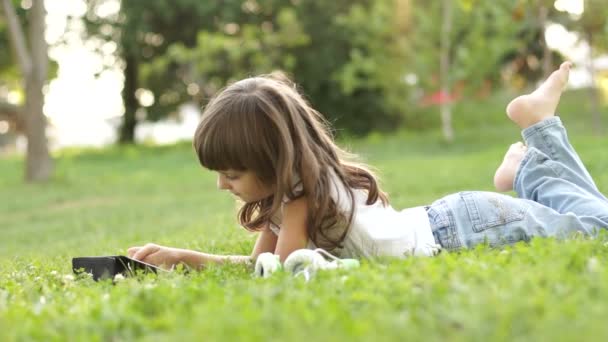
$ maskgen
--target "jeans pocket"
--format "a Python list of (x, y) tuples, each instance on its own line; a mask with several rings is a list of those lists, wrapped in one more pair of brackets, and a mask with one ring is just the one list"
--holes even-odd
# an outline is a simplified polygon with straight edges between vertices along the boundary
[(476, 232), (480, 232), (490, 228), (521, 220), (525, 217), (526, 211), (526, 207), (520, 203), (515, 198), (497, 193), (487, 192), (461, 192), (460, 195), (467, 209), (469, 217), (473, 225), (472, 229)]

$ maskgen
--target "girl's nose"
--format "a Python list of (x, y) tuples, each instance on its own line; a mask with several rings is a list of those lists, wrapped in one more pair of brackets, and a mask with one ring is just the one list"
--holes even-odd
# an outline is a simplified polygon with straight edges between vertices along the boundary
[(230, 189), (230, 187), (224, 176), (220, 174), (217, 179), (217, 185), (218, 189), (222, 190), (226, 190)]

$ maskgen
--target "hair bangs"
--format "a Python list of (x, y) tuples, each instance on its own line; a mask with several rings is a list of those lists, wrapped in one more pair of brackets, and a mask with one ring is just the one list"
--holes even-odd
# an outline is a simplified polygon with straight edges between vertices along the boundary
[[(200, 162), (205, 168), (216, 171), (229, 169), (243, 171), (248, 169), (258, 173), (269, 166), (270, 160), (266, 144), (260, 140), (260, 132), (266, 130), (261, 127), (259, 109), (251, 106), (244, 101), (239, 101), (231, 103), (224, 103), (220, 110), (209, 112), (202, 120), (195, 135), (195, 147)], [(216, 105), (216, 109), (221, 108)]]

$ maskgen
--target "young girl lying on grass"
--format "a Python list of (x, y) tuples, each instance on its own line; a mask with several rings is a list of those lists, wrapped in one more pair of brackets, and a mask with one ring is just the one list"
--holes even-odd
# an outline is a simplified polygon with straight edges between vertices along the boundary
[(240, 223), (248, 230), (260, 232), (250, 256), (217, 255), (150, 244), (128, 248), (128, 255), (148, 263), (170, 267), (181, 262), (198, 269), (209, 263), (250, 262), (265, 252), (275, 253), (283, 261), (295, 250), (306, 248), (321, 248), (341, 258), (361, 258), (379, 256), (435, 255), (441, 249), (449, 251), (485, 243), (497, 246), (538, 237), (567, 237), (578, 231), (593, 236), (601, 227), (608, 227), (608, 200), (602, 195), (569, 142), (562, 121), (553, 115), (567, 81), (571, 64), (566, 61), (535, 92), (515, 98), (507, 107), (508, 117), (521, 128), (524, 141), (511, 145), (495, 175), (494, 182), (498, 191), (516, 190), (518, 198), (491, 192), (462, 192), (446, 196), (429, 205), (398, 211), (389, 206), (386, 195), (379, 189), (375, 176), (363, 165), (349, 161), (350, 156), (336, 145), (322, 116), (305, 101), (288, 79), (274, 76), (248, 78), (232, 84), (218, 94), (206, 107), (194, 138), (194, 146), (201, 164), (218, 174), (218, 188), (232, 193), (245, 203), (238, 214)]

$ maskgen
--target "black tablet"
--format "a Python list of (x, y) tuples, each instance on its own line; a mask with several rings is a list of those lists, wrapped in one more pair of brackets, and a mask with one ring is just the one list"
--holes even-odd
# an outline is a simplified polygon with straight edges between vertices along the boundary
[(72, 259), (72, 268), (75, 273), (81, 273), (83, 272), (92, 274), (94, 280), (104, 279), (109, 278), (113, 279), (115, 275), (120, 274), (124, 276), (131, 276), (135, 274), (139, 271), (144, 273), (149, 272), (157, 273), (164, 270), (156, 266), (149, 264), (124, 256), (117, 256), (78, 257)]

